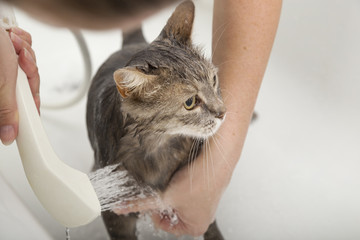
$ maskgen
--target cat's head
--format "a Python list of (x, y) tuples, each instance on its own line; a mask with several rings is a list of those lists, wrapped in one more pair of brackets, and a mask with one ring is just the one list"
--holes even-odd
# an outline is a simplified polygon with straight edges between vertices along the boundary
[(148, 129), (157, 133), (183, 135), (200, 138), (205, 138), (214, 134), (224, 119), (225, 113), (225, 107), (221, 97), (216, 68), (211, 62), (204, 58), (199, 49), (193, 46), (191, 40), (191, 34), (194, 17), (194, 4), (190, 1), (186, 1), (178, 6), (156, 40), (143, 50), (135, 54), (125, 67), (117, 70), (113, 75), (119, 92), (122, 98), (122, 110), (133, 118), (144, 123)]

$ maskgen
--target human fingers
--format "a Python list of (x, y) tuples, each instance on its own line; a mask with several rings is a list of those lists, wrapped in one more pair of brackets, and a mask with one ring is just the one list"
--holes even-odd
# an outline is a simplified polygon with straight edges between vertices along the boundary
[(17, 135), (18, 129), (18, 115), (15, 94), (15, 84), (9, 83), (2, 84), (4, 80), (0, 78), (0, 139), (4, 145), (10, 145), (15, 139)]
[(28, 43), (29, 40), (24, 37), (23, 39), (21, 35), (20, 36), (13, 32), (10, 32), (10, 38), (12, 42), (16, 53), (19, 54), (22, 49), (26, 48), (31, 55), (35, 62), (36, 62), (36, 57), (34, 52), (31, 46), (31, 39)]
[[(205, 233), (209, 226), (214, 220), (217, 207), (223, 191), (223, 187), (214, 185), (209, 187), (208, 182), (203, 181), (205, 176), (200, 174), (204, 174), (200, 166), (204, 163), (201, 154), (198, 159), (195, 160), (194, 164), (200, 164), (195, 168), (201, 170), (195, 175), (191, 175), (187, 168), (183, 168), (176, 172), (170, 182), (168, 187), (162, 194), (162, 201), (165, 206), (170, 206), (174, 209), (170, 214), (156, 213), (153, 214), (153, 223), (159, 228), (165, 231), (178, 235), (186, 235), (199, 236)], [(174, 223), (172, 215), (172, 212), (176, 213), (177, 221)]]
[(16, 100), (15, 91), (16, 82), (17, 74), (17, 62), (16, 55), (11, 42), (7, 34), (4, 29), (0, 28), (0, 138), (3, 144), (8, 145), (12, 143), (17, 136), (18, 128), (18, 116)]
[(10, 29), (10, 37), (16, 52), (19, 56), (19, 64), (27, 76), (32, 93), (35, 103), (39, 113), (40, 113), (40, 97), (39, 95), (40, 79), (36, 62), (36, 57), (34, 52), (31, 47), (32, 41), (31, 35), (24, 30), (16, 27)]
[(27, 49), (28, 48), (24, 48), (20, 50), (18, 60), (20, 66), (26, 75), (27, 76), (30, 87), (34, 100), (35, 103), (39, 113), (40, 113), (40, 97), (39, 93), (40, 83), (40, 79), (38, 71), (38, 68), (35, 61), (32, 56)]
[(188, 235), (196, 237), (203, 235), (206, 231), (208, 227), (208, 225), (200, 224), (192, 224), (186, 221), (181, 215), (181, 213), (175, 211), (175, 212), (168, 214), (170, 213), (159, 212), (153, 211), (151, 217), (154, 224), (155, 228), (157, 228), (175, 235), (178, 236), (184, 235)]
[(10, 34), (11, 32), (15, 33), (18, 36), (23, 40), (27, 42), (31, 47), (32, 45), (32, 39), (31, 34), (22, 29), (18, 27), (13, 27), (8, 30)]

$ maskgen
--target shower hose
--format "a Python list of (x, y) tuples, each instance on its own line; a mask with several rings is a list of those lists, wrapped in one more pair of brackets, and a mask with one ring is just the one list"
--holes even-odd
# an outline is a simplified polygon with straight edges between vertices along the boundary
[(82, 83), (81, 83), (75, 96), (65, 101), (58, 103), (51, 103), (53, 104), (46, 103), (42, 104), (42, 108), (49, 109), (60, 109), (72, 106), (78, 102), (86, 95), (91, 82), (92, 66), (91, 60), (88, 48), (85, 40), (83, 34), (79, 31), (75, 30), (71, 30), (71, 31), (75, 38), (78, 44), (84, 63), (84, 75)]

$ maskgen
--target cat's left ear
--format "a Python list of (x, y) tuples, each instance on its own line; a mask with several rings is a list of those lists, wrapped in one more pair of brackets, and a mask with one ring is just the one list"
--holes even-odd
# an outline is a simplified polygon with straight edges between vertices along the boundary
[(122, 97), (126, 98), (133, 94), (139, 94), (145, 90), (148, 83), (152, 82), (156, 77), (157, 76), (153, 75), (146, 74), (137, 68), (135, 67), (124, 67), (126, 68), (117, 69), (119, 70), (115, 71), (113, 76), (118, 90)]
[(193, 1), (184, 1), (176, 8), (174, 12), (168, 20), (167, 24), (163, 29), (158, 38), (161, 39), (173, 39), (183, 44), (187, 45), (191, 44), (191, 34), (193, 25), (195, 8)]

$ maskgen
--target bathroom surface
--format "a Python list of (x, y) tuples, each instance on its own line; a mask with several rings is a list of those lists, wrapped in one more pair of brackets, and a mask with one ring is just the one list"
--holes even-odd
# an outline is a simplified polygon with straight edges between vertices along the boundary
[[(283, 1), (282, 14), (274, 46), (256, 105), (257, 119), (250, 127), (242, 155), (233, 174), (232, 180), (223, 197), (217, 212), (218, 224), (225, 238), (229, 240), (245, 239), (250, 240), (347, 240), (360, 239), (360, 46), (360, 2), (356, 0), (341, 1), (337, 0), (299, 1)], [(69, 30), (44, 25), (16, 9), (16, 14), (19, 25), (31, 33), (41, 78), (41, 96), (44, 107), (41, 111), (42, 121), (54, 150), (65, 163), (84, 172), (89, 172), (93, 163), (92, 151), (88, 142), (85, 121), (86, 97), (71, 107), (58, 110), (46, 109), (45, 105), (67, 101), (75, 95), (84, 78), (84, 63), (77, 43)], [(15, 144), (6, 147), (0, 144), (0, 240), (40, 240), (65, 239), (65, 228), (58, 223), (45, 211), (36, 198), (27, 182)], [(103, 31), (82, 31), (89, 49), (92, 63), (92, 76), (109, 55), (120, 48), (121, 42), (120, 29)], [(203, 46), (207, 56), (211, 56), (211, 41), (212, 1), (196, 1), (196, 14), (193, 35), (194, 42)], [(106, 231), (100, 218), (88, 225), (70, 231), (71, 239), (107, 239)], [(159, 33), (175, 6), (171, 6), (145, 21), (143, 26), (146, 39), (151, 42)], [(148, 221), (144, 220), (141, 226), (140, 238), (150, 240), (160, 239), (163, 235), (151, 232)], [(167, 235), (164, 239), (176, 239)]]

